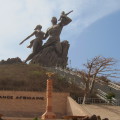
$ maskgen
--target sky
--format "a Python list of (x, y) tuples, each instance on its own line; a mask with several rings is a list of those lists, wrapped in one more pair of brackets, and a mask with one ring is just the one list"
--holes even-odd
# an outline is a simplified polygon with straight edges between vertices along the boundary
[(120, 46), (120, 0), (0, 0), (0, 60), (15, 57), (20, 57), (23, 61), (32, 51), (32, 49), (25, 48), (29, 43), (35, 37), (33, 37), (20, 46), (19, 43), (29, 35), (33, 32), (36, 25), (42, 24), (44, 33), (51, 25), (51, 17), (55, 16), (59, 18), (61, 11), (69, 12), (71, 10), (75, 11), (68, 16), (73, 20), (69, 25), (65, 26), (62, 32), (61, 37), (61, 41), (68, 40), (70, 44), (69, 55), (68, 54), (69, 60), (68, 62), (70, 67), (82, 69), (82, 64), (87, 62), (87, 60), (99, 55), (106, 57), (112, 57), (119, 61), (117, 66), (120, 70), (120, 54), (119, 56), (120, 49), (119, 44)]

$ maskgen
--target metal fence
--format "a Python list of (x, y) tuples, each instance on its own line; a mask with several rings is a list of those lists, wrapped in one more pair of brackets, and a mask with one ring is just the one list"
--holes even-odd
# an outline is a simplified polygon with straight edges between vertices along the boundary
[[(87, 98), (85, 102), (85, 104), (96, 104), (107, 105), (120, 106), (120, 100), (112, 99), (108, 100), (110, 99), (103, 100), (98, 98)], [(78, 97), (78, 102), (77, 100), (78, 104), (82, 104), (83, 100), (83, 97)]]

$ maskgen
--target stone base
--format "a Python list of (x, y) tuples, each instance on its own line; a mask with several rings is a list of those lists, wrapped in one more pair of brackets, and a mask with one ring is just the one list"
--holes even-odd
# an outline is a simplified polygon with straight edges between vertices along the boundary
[[(52, 67), (58, 66), (64, 68), (67, 66), (68, 62), (68, 56), (67, 58), (69, 47), (70, 46), (68, 42), (69, 41), (64, 40), (66, 41), (64, 41), (60, 43), (58, 42), (55, 46), (54, 44), (47, 47), (46, 47), (39, 52), (39, 53), (34, 56), (30, 63), (33, 64), (40, 64), (41, 66)], [(60, 51), (58, 48), (59, 44), (62, 44), (59, 46), (62, 46), (62, 48)]]
[(45, 120), (46, 119), (55, 119), (56, 117), (56, 115), (52, 112), (45, 112), (41, 117), (41, 119)]

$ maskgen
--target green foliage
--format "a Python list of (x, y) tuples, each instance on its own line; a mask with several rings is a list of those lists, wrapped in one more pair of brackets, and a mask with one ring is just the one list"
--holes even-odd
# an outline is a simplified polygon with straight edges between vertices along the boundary
[(110, 99), (115, 98), (115, 94), (112, 92), (111, 92), (107, 94), (106, 97), (107, 99), (112, 100)]
[(40, 119), (36, 117), (32, 120), (40, 120)]

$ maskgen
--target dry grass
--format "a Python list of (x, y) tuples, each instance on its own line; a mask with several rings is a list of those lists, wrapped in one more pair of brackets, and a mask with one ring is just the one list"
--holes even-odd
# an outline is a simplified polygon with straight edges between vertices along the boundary
[(19, 64), (15, 64), (13, 65), (0, 65), (0, 89), (11, 90), (33, 90), (31, 91), (45, 90), (46, 76), (46, 71), (39, 66), (37, 65), (31, 65)]
[[(3, 90), (17, 90), (34, 91), (45, 91), (46, 89), (46, 82), (47, 78), (46, 73), (47, 71), (38, 65), (34, 65), (16, 64), (12, 64), (10, 65), (0, 65), (0, 89)], [(71, 83), (64, 77), (59, 76), (61, 75), (56, 74), (54, 78), (53, 85), (54, 91), (59, 92), (57, 91), (64, 92), (70, 92), (73, 97), (77, 96), (84, 93), (83, 92), (75, 83)]]

